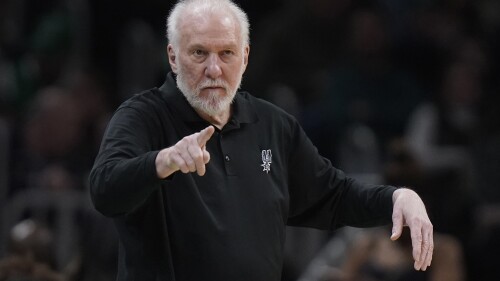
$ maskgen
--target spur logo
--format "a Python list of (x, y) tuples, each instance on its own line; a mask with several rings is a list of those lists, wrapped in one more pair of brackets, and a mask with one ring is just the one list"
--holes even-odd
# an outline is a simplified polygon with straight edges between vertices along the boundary
[(271, 149), (266, 149), (268, 150), (262, 150), (262, 159), (263, 163), (261, 166), (263, 167), (263, 171), (264, 171), (267, 173), (271, 172), (270, 171), (272, 160), (272, 154)]

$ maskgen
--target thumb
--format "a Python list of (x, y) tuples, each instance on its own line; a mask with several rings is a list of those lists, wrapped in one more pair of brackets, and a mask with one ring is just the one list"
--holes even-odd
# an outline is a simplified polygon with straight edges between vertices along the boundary
[(203, 149), (203, 160), (206, 165), (210, 160), (210, 154), (207, 150), (206, 152), (206, 149)]
[(393, 223), (392, 233), (390, 239), (394, 241), (398, 239), (401, 236), (403, 228), (403, 217), (401, 213), (399, 212), (395, 212), (392, 217)]
[(200, 147), (204, 147), (207, 142), (211, 137), (215, 131), (215, 128), (212, 126), (208, 126), (208, 127), (199, 132), (197, 137), (197, 141), (200, 146)]

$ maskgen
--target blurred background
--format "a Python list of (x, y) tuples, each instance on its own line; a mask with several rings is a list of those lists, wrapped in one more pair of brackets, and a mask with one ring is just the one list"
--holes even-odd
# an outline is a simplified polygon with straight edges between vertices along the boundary
[[(298, 119), (322, 154), (352, 177), (368, 182), (412, 187), (423, 197), (434, 225), (436, 245), (432, 268), (424, 274), (413, 271), (407, 236), (396, 243), (389, 241), (390, 228), (361, 229), (345, 228), (330, 232), (288, 227), (283, 280), (499, 280), (500, 224), (500, 55), (500, 0), (277, 0), (255, 1), (235, 1), (248, 13), (251, 24), (251, 48), (249, 65), (244, 77), (242, 88), (283, 108)], [(111, 223), (92, 209), (87, 190), (87, 177), (97, 153), (104, 128), (115, 108), (124, 100), (139, 91), (161, 85), (169, 68), (166, 55), (165, 20), (174, 0), (44, 0), (0, 0), (0, 280), (114, 280), (116, 265), (116, 234)]]

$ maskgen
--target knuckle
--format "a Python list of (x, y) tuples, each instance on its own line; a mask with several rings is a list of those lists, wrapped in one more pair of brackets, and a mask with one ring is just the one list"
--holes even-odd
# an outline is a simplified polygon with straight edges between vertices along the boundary
[(185, 137), (184, 137), (177, 143), (181, 144), (184, 144), (189, 142), (189, 136)]
[(412, 239), (418, 242), (422, 242), (423, 238), (422, 240), (422, 235), (420, 234), (412, 233), (411, 235)]
[(192, 143), (195, 139), (196, 141), (196, 135), (191, 135), (183, 137), (180, 141), (181, 142), (186, 145)]
[(423, 222), (421, 218), (417, 217), (410, 219), (410, 225), (412, 225), (416, 227), (421, 227), (423, 226)]
[(190, 158), (186, 158), (185, 163), (186, 161), (186, 166), (188, 167), (193, 166), (194, 163), (192, 159)]
[(402, 216), (401, 212), (397, 211), (394, 211), (392, 215), (392, 219), (394, 220), (398, 220), (402, 218)]
[(191, 153), (191, 157), (192, 156), (194, 160), (199, 160), (203, 158), (203, 156), (202, 152), (198, 149), (195, 149), (197, 150), (193, 150)]

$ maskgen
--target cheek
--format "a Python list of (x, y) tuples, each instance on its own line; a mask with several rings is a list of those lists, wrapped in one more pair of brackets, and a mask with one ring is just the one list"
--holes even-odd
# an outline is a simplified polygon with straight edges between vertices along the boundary
[(191, 83), (194, 83), (200, 79), (203, 75), (203, 70), (201, 66), (197, 64), (193, 63), (189, 61), (182, 61), (180, 65), (179, 66), (179, 71), (184, 75), (185, 79)]
[(230, 83), (235, 84), (239, 82), (243, 73), (243, 65), (238, 65), (236, 66), (231, 68), (229, 72), (228, 71), (229, 75), (227, 79), (228, 79)]

